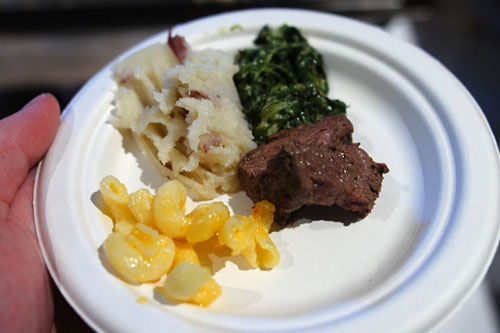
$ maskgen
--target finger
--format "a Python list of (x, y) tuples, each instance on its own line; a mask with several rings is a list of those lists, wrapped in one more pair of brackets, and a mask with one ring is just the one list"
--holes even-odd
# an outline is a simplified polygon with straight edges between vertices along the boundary
[(55, 136), (59, 121), (60, 109), (57, 101), (51, 94), (41, 94), (29, 103), (20, 111), (0, 121), (0, 221), (4, 221), (7, 215), (8, 208), (14, 199), (16, 193), (32, 166), (38, 162), (47, 151)]
[(35, 234), (34, 218), (33, 207), (33, 194), (34, 184), (36, 172), (36, 168), (33, 168), (28, 175), (21, 186), (16, 194), (15, 198), (10, 207), (9, 212), (7, 218), (8, 223), (16, 223), (24, 226), (28, 230), (29, 230)]

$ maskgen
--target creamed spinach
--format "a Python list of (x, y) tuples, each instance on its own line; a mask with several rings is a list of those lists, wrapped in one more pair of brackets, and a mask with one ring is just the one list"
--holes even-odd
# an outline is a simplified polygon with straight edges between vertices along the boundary
[(274, 30), (267, 26), (263, 27), (254, 42), (257, 47), (240, 50), (237, 56), (237, 61), (239, 65), (239, 72), (234, 75), (234, 79), (244, 111), (257, 143), (265, 143), (268, 137), (283, 129), (291, 129), (300, 124), (316, 122), (324, 116), (345, 113), (347, 105), (339, 100), (332, 100), (327, 97), (328, 91), (328, 85), (321, 55), (315, 49), (311, 47), (298, 29), (287, 25), (283, 25)]

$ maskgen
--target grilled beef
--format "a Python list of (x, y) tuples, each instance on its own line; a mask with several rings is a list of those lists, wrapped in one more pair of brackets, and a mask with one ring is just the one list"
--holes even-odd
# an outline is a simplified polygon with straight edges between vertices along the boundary
[(381, 189), (383, 174), (389, 171), (385, 164), (374, 162), (368, 154), (360, 148), (358, 143), (352, 143), (353, 124), (343, 115), (327, 116), (314, 124), (303, 124), (291, 130), (283, 130), (271, 137), (269, 142), (246, 154), (238, 166), (240, 183), (252, 201), (268, 200), (276, 206), (275, 221), (283, 225), (288, 224), (289, 215), (303, 206), (316, 205), (330, 206), (335, 205), (347, 210), (359, 213), (359, 217), (365, 217), (372, 209)]

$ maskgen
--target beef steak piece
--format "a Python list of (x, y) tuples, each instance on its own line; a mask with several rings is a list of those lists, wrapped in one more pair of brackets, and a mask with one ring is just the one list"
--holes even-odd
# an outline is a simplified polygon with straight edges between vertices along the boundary
[(360, 217), (365, 217), (372, 209), (381, 189), (383, 174), (390, 171), (384, 163), (375, 163), (367, 153), (359, 147), (359, 143), (352, 143), (353, 126), (344, 115), (327, 116), (314, 124), (303, 124), (291, 130), (283, 130), (272, 136), (268, 142), (247, 153), (238, 165), (240, 183), (247, 194), (253, 201), (268, 200), (276, 206), (275, 221), (283, 225), (287, 225), (290, 213), (304, 206), (315, 205), (331, 206), (336, 205), (344, 209), (359, 213)]

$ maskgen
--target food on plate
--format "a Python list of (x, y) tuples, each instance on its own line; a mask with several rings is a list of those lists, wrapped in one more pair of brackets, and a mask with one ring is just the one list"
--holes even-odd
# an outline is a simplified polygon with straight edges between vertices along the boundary
[(321, 54), (311, 47), (297, 28), (285, 24), (274, 30), (265, 25), (255, 40), (256, 48), (241, 50), (238, 54), (239, 71), (234, 78), (246, 117), (260, 146), (246, 154), (238, 166), (240, 184), (253, 201), (268, 200), (276, 206), (275, 220), (284, 226), (290, 223), (289, 215), (303, 206), (318, 205), (329, 206), (336, 205), (347, 210), (359, 213), (360, 217), (365, 217), (372, 209), (380, 191), (383, 174), (389, 171), (384, 163), (375, 163), (359, 145), (352, 143), (352, 125), (345, 116), (346, 106), (342, 101), (328, 99), (328, 86)]
[(99, 189), (114, 224), (114, 230), (103, 243), (103, 249), (110, 264), (124, 280), (138, 283), (155, 282), (167, 274), (164, 290), (166, 295), (176, 301), (193, 303), (202, 306), (209, 306), (223, 291), (212, 276), (211, 267), (205, 267), (200, 261), (200, 256), (206, 257), (210, 254), (225, 248), (231, 251), (231, 255), (242, 255), (252, 268), (272, 269), (280, 262), (280, 253), (268, 233), (274, 217), (275, 207), (268, 201), (257, 202), (250, 216), (236, 215), (231, 216), (228, 207), (221, 202), (201, 203), (186, 215), (186, 207), (187, 193), (182, 182), (175, 180), (168, 181), (153, 194), (144, 188), (129, 194), (124, 184), (112, 176), (106, 176), (101, 181)]
[(218, 239), (221, 244), (226, 246), (231, 249), (233, 255), (241, 254), (253, 269), (259, 267), (269, 269), (274, 267), (280, 262), (280, 255), (277, 248), (268, 235), (270, 227), (273, 222), (275, 209), (274, 205), (267, 201), (260, 201), (254, 207), (251, 216), (234, 215), (227, 220), (219, 231)]
[[(380, 192), (384, 173), (389, 171), (385, 164), (376, 162), (352, 140), (353, 126), (345, 115), (346, 104), (327, 98), (328, 86), (321, 56), (294, 27), (283, 25), (274, 31), (265, 25), (255, 41), (257, 48), (241, 50), (238, 55), (239, 71), (230, 54), (213, 50), (193, 51), (182, 37), (169, 35), (168, 43), (149, 46), (126, 59), (114, 67), (115, 80), (120, 84), (115, 100), (114, 126), (130, 130), (136, 140), (164, 175), (171, 179), (158, 188), (155, 195), (144, 188), (129, 194), (125, 186), (112, 176), (104, 177), (100, 184), (100, 191), (114, 223), (114, 230), (102, 244), (106, 256), (120, 277), (132, 282), (155, 282), (167, 275), (162, 291), (174, 301), (209, 306), (223, 291), (212, 275), (210, 255), (226, 248), (232, 256), (241, 255), (252, 268), (271, 269), (280, 263), (280, 252), (268, 234), (274, 220), (286, 226), (292, 212), (309, 205), (337, 206), (367, 216)], [(235, 192), (241, 185), (255, 204), (250, 216), (231, 215), (228, 207), (222, 202), (201, 203), (187, 214), (185, 205), (189, 195), (194, 200), (211, 199), (222, 193)], [(243, 115), (240, 98), (244, 107)]]
[(172, 270), (182, 262), (187, 262), (200, 265), (198, 254), (194, 248), (194, 244), (186, 241), (182, 239), (174, 240), (176, 248), (174, 260), (172, 264)]
[(187, 194), (185, 188), (182, 183), (176, 180), (172, 180), (165, 183), (158, 189), (155, 197), (153, 200), (153, 205), (152, 207), (155, 226), (158, 229), (164, 234), (170, 237), (184, 237), (187, 231), (190, 226), (188, 222), (185, 218), (185, 203), (187, 198)]
[(165, 293), (172, 299), (177, 301), (193, 303), (202, 306), (208, 306), (222, 293), (222, 289), (218, 283), (212, 278), (209, 269), (193, 263), (187, 262), (182, 262), (170, 272), (164, 285)]
[(290, 213), (304, 206), (315, 205), (331, 206), (336, 205), (347, 210), (359, 213), (360, 217), (366, 216), (372, 209), (381, 189), (383, 174), (390, 170), (384, 163), (377, 163), (356, 143), (352, 142), (353, 125), (344, 115), (327, 116), (312, 124), (302, 124), (291, 130), (283, 130), (269, 138), (269, 142), (246, 154), (239, 164), (239, 179), (248, 196), (254, 201), (267, 200), (276, 206), (275, 221), (286, 226)]
[(208, 204), (203, 204), (199, 205), (184, 218), (188, 221), (189, 227), (186, 232), (185, 239), (191, 243), (197, 243), (209, 240), (213, 236), (217, 233), (227, 220), (229, 218), (230, 214), (229, 210), (225, 204), (221, 202), (215, 202)]
[(155, 44), (137, 52), (114, 66), (113, 71), (118, 87), (114, 103), (115, 108), (111, 123), (117, 128), (130, 130), (134, 138), (163, 176), (180, 181), (185, 187), (190, 197), (195, 200), (212, 199), (220, 194), (238, 191), (237, 165), (243, 155), (256, 146), (241, 109), (238, 94), (232, 79), (238, 68), (231, 54), (216, 50), (192, 50), (182, 37), (170, 35), (168, 44)]
[(169, 271), (175, 255), (175, 246), (173, 240), (169, 237), (162, 235), (156, 230), (141, 223), (137, 223), (132, 227), (130, 232), (117, 231), (109, 235), (102, 245), (110, 262), (113, 266), (121, 275), (130, 280), (140, 282), (152, 282), (158, 280)]
[(274, 30), (267, 26), (263, 27), (254, 42), (257, 47), (240, 50), (237, 56), (239, 71), (233, 76), (246, 117), (252, 129), (256, 142), (260, 144), (267, 141), (268, 137), (283, 129), (291, 129), (302, 123), (312, 123), (319, 120), (327, 115), (345, 113), (346, 106), (341, 100), (332, 100), (328, 98), (328, 85), (321, 55), (310, 45), (298, 29), (292, 26), (283, 25)]

